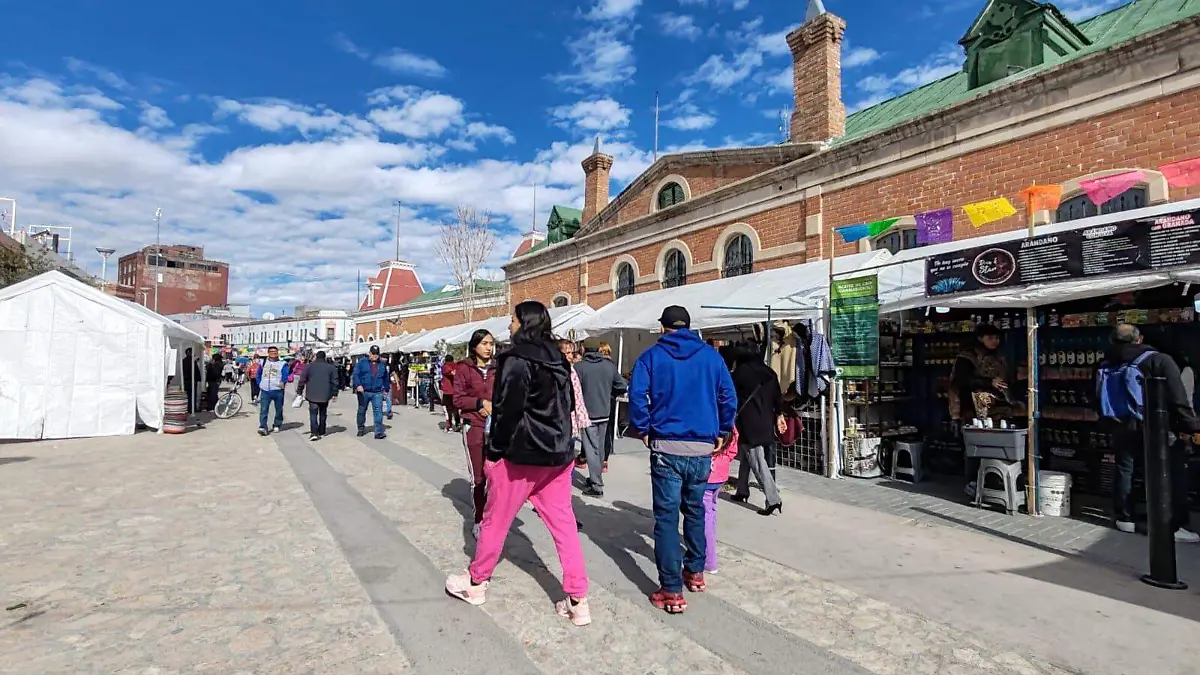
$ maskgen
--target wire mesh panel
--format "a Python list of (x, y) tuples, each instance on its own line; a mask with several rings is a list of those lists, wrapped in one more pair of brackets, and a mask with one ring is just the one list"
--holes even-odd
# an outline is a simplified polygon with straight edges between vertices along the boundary
[(824, 419), (824, 405), (810, 407), (800, 413), (803, 427), (793, 444), (779, 447), (777, 463), (780, 465), (820, 475), (826, 475), (826, 450), (823, 433)]

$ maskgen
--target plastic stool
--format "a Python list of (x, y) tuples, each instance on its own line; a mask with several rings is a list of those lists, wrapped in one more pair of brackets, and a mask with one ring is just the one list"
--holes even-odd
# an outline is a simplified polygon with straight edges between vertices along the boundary
[[(922, 463), (921, 459), (923, 444), (919, 442), (896, 442), (893, 447), (892, 460), (892, 471), (891, 476), (894, 480), (899, 476), (908, 476), (913, 483), (921, 482), (922, 478)], [(902, 455), (908, 457), (908, 466), (901, 466), (899, 461)]]
[[(1026, 503), (1024, 492), (1017, 489), (1017, 482), (1022, 472), (1022, 463), (1018, 461), (990, 459), (982, 459), (977, 475), (975, 505), (980, 506), (985, 502), (1003, 505), (1010, 516), (1017, 512), (1018, 507)], [(1003, 485), (1002, 489), (986, 488), (986, 480), (989, 474), (999, 478)]]

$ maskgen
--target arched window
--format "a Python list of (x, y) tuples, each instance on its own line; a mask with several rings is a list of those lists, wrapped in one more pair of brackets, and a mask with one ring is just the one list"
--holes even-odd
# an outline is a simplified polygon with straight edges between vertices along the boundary
[(664, 261), (663, 281), (662, 282), (664, 288), (671, 288), (686, 285), (687, 277), (686, 259), (682, 251), (678, 249), (672, 249), (667, 255)]
[(658, 210), (667, 208), (683, 202), (685, 198), (685, 194), (682, 186), (677, 183), (673, 182), (663, 187), (659, 192), (657, 196)]
[(628, 263), (623, 263), (617, 268), (616, 281), (616, 289), (615, 293), (616, 299), (634, 294), (636, 284), (635, 273), (632, 265)]
[(1085, 193), (1063, 201), (1059, 206), (1056, 213), (1056, 222), (1062, 222), (1104, 214), (1116, 213), (1143, 207), (1148, 203), (1148, 189), (1140, 186), (1131, 188), (1098, 208)]
[(749, 237), (744, 234), (736, 234), (726, 244), (724, 253), (723, 272), (723, 277), (733, 277), (753, 273), (753, 245)]
[(559, 295), (554, 298), (552, 303), (554, 307), (566, 307), (569, 301), (566, 295)]
[(874, 242), (874, 250), (887, 250), (894, 254), (904, 250), (916, 248), (920, 245), (917, 239), (917, 229), (908, 228), (906, 229), (895, 229), (877, 238)]

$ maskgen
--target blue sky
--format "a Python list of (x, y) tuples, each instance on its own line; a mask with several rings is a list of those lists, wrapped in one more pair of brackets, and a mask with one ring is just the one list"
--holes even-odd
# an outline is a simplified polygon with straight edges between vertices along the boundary
[[(0, 63), (0, 194), (17, 197), (19, 223), (73, 225), (77, 258), (98, 274), (95, 246), (113, 246), (121, 254), (154, 241), (154, 208), (164, 208), (163, 241), (196, 244), (233, 265), (232, 301), (252, 301), (256, 312), (306, 304), (352, 307), (357, 270), (368, 272), (394, 252), (395, 201), (401, 200), (402, 255), (418, 265), (428, 288), (450, 278), (435, 252), (438, 225), (459, 203), (489, 210), (498, 236), (493, 265), (506, 259), (532, 220), (536, 184), (539, 226), (553, 203), (582, 204), (581, 160), (598, 134), (615, 157), (613, 195), (652, 161), (654, 92), (662, 93), (661, 151), (777, 143), (781, 113), (790, 105), (791, 62), (783, 36), (804, 17), (805, 0), (545, 0), (333, 3), (325, 0), (211, 1), (195, 12), (178, 2), (3, 2), (6, 32)], [(852, 111), (949, 74), (962, 66), (958, 40), (985, 0), (909, 3), (827, 0), (825, 8), (848, 21), (843, 61), (843, 97)], [(1076, 19), (1122, 4), (1119, 0), (1064, 0), (1059, 6)]]

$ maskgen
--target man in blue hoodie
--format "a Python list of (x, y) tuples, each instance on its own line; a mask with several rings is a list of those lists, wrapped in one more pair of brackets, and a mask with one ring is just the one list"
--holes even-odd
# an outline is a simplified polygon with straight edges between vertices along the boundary
[[(736, 392), (722, 357), (690, 329), (690, 315), (684, 307), (672, 306), (665, 308), (660, 319), (665, 334), (635, 362), (630, 385), (630, 424), (649, 447), (653, 496), (655, 554), (661, 588), (649, 596), (653, 605), (670, 613), (682, 613), (687, 607), (681, 591), (685, 584), (692, 593), (705, 591), (703, 572), (706, 549), (703, 498), (711, 469), (711, 458), (731, 437), (737, 410)], [(683, 514), (684, 554), (680, 553), (679, 520)]]

